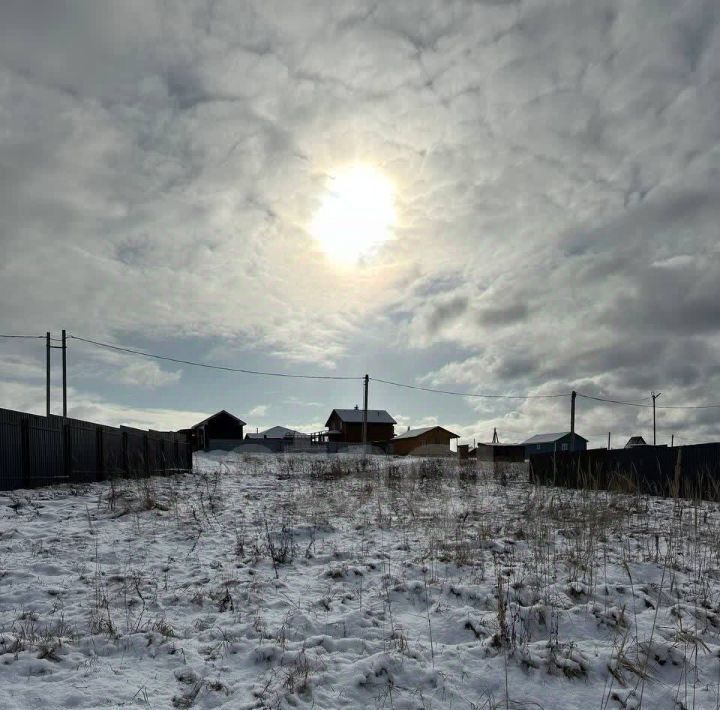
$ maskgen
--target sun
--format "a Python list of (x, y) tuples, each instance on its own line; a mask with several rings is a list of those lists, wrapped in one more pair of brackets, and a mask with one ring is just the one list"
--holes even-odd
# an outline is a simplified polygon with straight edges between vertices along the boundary
[(311, 224), (311, 233), (331, 261), (349, 265), (356, 264), (374, 255), (382, 244), (390, 238), (395, 221), (395, 191), (392, 182), (377, 169), (366, 165), (354, 165), (331, 175), (328, 180), (327, 191)]

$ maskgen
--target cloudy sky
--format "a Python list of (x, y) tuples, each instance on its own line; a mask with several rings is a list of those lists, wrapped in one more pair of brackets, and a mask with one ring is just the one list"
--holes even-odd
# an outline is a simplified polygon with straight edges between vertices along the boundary
[[(649, 403), (650, 390), (663, 391), (658, 404), (706, 404), (720, 401), (720, 4), (715, 0), (566, 0), (155, 2), (148, 0), (118, 3), (5, 0), (0, 10), (0, 333), (44, 333), (49, 330), (219, 365), (296, 373), (370, 376), (433, 388), (497, 394), (551, 394), (571, 391)], [(138, 358), (70, 341), (69, 413), (102, 422), (184, 427), (223, 407), (256, 428), (279, 424), (318, 430), (332, 408), (362, 403), (360, 382), (257, 378)], [(400, 389), (372, 382), (370, 406), (386, 408), (405, 426), (439, 422), (472, 439), (488, 440), (495, 425), (504, 441), (568, 427), (568, 398), (523, 400), (471, 399)], [(392, 212), (382, 239), (351, 262), (336, 259), (315, 229), (338, 179), (356, 166), (377, 175), (380, 187), (391, 186)], [(44, 411), (43, 341), (0, 341), (0, 406)], [(651, 410), (578, 400), (577, 430), (596, 445), (613, 436), (651, 435)], [(719, 439), (720, 409), (659, 411), (659, 441)], [(59, 381), (54, 377), (54, 410), (60, 405)], [(358, 242), (351, 229), (336, 239)]]

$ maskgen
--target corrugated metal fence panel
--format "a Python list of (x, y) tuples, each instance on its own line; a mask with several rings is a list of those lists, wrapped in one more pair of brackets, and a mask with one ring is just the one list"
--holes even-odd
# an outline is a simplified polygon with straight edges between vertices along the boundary
[(82, 421), (53, 416), (49, 418), (0, 408), (0, 490), (65, 482), (84, 482), (117, 475), (140, 476), (192, 469), (192, 448), (184, 436), (171, 432), (149, 432), (123, 427), (119, 429)]
[(28, 427), (29, 435), (29, 472), (30, 482), (32, 486), (46, 485), (58, 482), (66, 482), (70, 480), (65, 470), (63, 451), (62, 430), (51, 427), (39, 425), (32, 420)]
[(570, 487), (644, 492), (652, 495), (713, 498), (720, 500), (720, 444), (715, 443), (671, 448), (651, 446), (617, 450), (596, 449), (583, 452), (565, 452), (554, 454), (530, 455), (531, 479), (540, 484)]
[(70, 444), (70, 461), (73, 480), (80, 482), (85, 481), (93, 481), (97, 479), (99, 473), (97, 444), (98, 440), (97, 427), (81, 426), (74, 424), (68, 424), (67, 428)]
[(121, 431), (108, 428), (103, 428), (103, 464), (104, 476), (109, 477), (126, 474), (126, 465), (124, 460), (123, 445), (123, 436)]
[(13, 422), (6, 419), (0, 419), (0, 490), (8, 490), (23, 487), (22, 447), (20, 422)]

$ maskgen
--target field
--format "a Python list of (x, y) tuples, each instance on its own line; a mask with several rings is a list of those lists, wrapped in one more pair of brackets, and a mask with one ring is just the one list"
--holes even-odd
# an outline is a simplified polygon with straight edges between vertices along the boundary
[(195, 474), (0, 494), (0, 708), (142, 707), (155, 708), (565, 708), (720, 708), (720, 510), (716, 503), (529, 486), (522, 466), (493, 472), (451, 460), (213, 455), (197, 457)]

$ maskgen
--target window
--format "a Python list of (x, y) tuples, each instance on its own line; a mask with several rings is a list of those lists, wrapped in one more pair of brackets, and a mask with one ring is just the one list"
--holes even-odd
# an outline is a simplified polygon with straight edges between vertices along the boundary
[(567, 443), (563, 443), (561, 446), (562, 451), (567, 451), (568, 449), (568, 445)]

